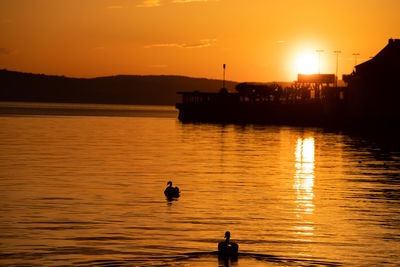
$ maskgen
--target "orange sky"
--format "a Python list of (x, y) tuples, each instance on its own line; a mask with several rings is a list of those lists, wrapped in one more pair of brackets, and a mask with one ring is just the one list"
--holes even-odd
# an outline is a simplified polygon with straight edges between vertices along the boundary
[(222, 63), (227, 64), (226, 79), (237, 81), (295, 81), (298, 70), (298, 58), (306, 54), (317, 57), (317, 49), (325, 50), (320, 55), (320, 73), (336, 73), (336, 56), (334, 50), (343, 51), (339, 55), (339, 75), (351, 72), (355, 61), (353, 53), (360, 53), (356, 62), (361, 63), (377, 53), (386, 45), (389, 38), (400, 38), (400, 0), (281, 0), (277, 1), (261, 0), (0, 0), (0, 68), (28, 72), (62, 75), (77, 77), (91, 77), (121, 74), (173, 74), (195, 77), (222, 78)]

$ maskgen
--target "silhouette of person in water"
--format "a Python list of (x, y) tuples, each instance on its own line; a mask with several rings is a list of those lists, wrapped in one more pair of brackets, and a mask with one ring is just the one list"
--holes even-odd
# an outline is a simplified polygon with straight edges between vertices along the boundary
[(172, 181), (168, 181), (167, 185), (168, 185), (164, 192), (165, 195), (168, 199), (177, 198), (180, 196), (180, 191), (178, 187), (173, 187), (172, 185)]

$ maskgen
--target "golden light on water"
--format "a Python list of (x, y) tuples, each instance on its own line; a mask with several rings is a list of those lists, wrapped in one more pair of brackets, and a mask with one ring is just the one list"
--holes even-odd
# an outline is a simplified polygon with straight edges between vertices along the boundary
[[(0, 116), (1, 174), (0, 225), (7, 233), (2, 239), (0, 266), (16, 264), (28, 266), (41, 265), (74, 265), (77, 261), (95, 265), (101, 262), (110, 265), (130, 266), (134, 262), (142, 266), (182, 265), (189, 266), (224, 266), (213, 253), (226, 230), (230, 230), (234, 241), (238, 243), (241, 256), (232, 266), (316, 265), (331, 266), (380, 266), (389, 264), (399, 267), (398, 248), (398, 229), (400, 217), (396, 192), (399, 188), (396, 184), (388, 183), (399, 175), (399, 162), (395, 154), (382, 150), (367, 140), (314, 128), (250, 125), (179, 124), (174, 117), (161, 117), (159, 108), (139, 106), (133, 117), (117, 116)], [(169, 179), (183, 191), (180, 199), (170, 203), (164, 196), (163, 191)], [(88, 110), (87, 104), (63, 104), (59, 109)], [(50, 104), (35, 104), (35, 109), (45, 110)], [(382, 159), (391, 159), (385, 167)], [(143, 111), (153, 116), (143, 118)], [(178, 259), (176, 255), (189, 255)]]
[(310, 214), (313, 212), (314, 208), (313, 200), (314, 196), (313, 188), (314, 186), (314, 170), (315, 166), (314, 149), (314, 137), (304, 139), (300, 138), (297, 141), (295, 153), (295, 167), (296, 171), (294, 177), (294, 188), (297, 194), (296, 203), (298, 207), (303, 213)]
[(312, 241), (306, 237), (312, 237), (314, 230), (310, 221), (305, 218), (306, 215), (313, 215), (314, 207), (313, 201), (314, 197), (314, 169), (315, 165), (314, 148), (314, 138), (310, 137), (305, 139), (301, 138), (297, 140), (295, 152), (295, 170), (293, 187), (296, 192), (296, 197), (295, 201), (296, 209), (296, 215), (299, 219), (299, 224), (294, 227), (301, 240), (306, 241)]

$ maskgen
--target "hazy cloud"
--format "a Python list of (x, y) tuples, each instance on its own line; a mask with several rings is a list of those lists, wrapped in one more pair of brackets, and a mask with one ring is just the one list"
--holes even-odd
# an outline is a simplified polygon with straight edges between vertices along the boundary
[(157, 64), (159, 65), (155, 64), (157, 65), (149, 65), (150, 68), (166, 68), (167, 66), (168, 65)]
[(0, 46), (0, 55), (9, 55), (13, 52), (11, 50), (6, 48), (1, 48)]
[[(220, 0), (171, 0), (167, 1), (161, 0), (142, 0), (142, 2), (136, 6), (139, 7), (158, 7), (162, 5), (162, 4), (171, 3), (175, 4), (176, 3), (183, 3), (202, 2), (215, 2)], [(163, 2), (165, 3), (162, 3)]]
[(180, 45), (175, 43), (166, 43), (162, 44), (154, 44), (143, 46), (146, 48), (161, 47), (180, 47)]
[(123, 6), (117, 5), (111, 5), (113, 6), (109, 6), (106, 8), (113, 9), (119, 9), (123, 8)]
[(0, 23), (5, 24), (9, 24), (13, 22), (11, 19), (5, 18), (0, 18)]
[(201, 40), (197, 43), (186, 44), (182, 44), (182, 47), (185, 48), (200, 48), (212, 46), (216, 41), (216, 39), (204, 39), (202, 40)]
[(213, 2), (218, 1), (220, 0), (173, 0), (172, 3), (183, 3), (198, 2), (208, 2), (215, 1)]
[(160, 0), (144, 0), (142, 3), (137, 5), (137, 7), (157, 7), (161, 5)]
[(280, 44), (286, 43), (286, 41), (284, 40), (278, 40), (277, 43)]
[(169, 47), (184, 48), (188, 49), (193, 48), (200, 48), (209, 47), (216, 43), (216, 39), (203, 39), (196, 43), (168, 43), (156, 44), (146, 45), (145, 48), (164, 47)]

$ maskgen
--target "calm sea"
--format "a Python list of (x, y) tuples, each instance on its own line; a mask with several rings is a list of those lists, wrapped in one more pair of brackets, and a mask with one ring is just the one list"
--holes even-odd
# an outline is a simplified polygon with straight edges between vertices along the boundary
[[(54, 104), (0, 103), (0, 266), (279, 266), (400, 266), (400, 151), (391, 151), (365, 139), (323, 129), (281, 126), (198, 124), (182, 124), (177, 119), (177, 111), (172, 107)], [(228, 229), (234, 242), (238, 242), (240, 254), (237, 260), (221, 261), (214, 252)], [(181, 198), (169, 202), (162, 193), (169, 179), (181, 189)]]

